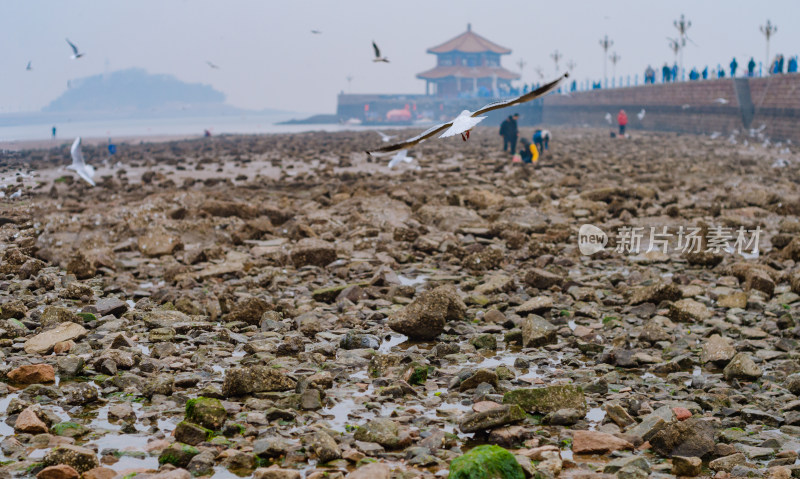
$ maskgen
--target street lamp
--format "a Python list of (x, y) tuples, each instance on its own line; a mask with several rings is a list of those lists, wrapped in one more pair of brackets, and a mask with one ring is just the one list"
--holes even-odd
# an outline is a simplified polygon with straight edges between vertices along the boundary
[(600, 40), (600, 45), (603, 49), (604, 53), (604, 81), (607, 85), (607, 67), (608, 53), (607, 55), (608, 49), (615, 43), (609, 39), (606, 34), (603, 39)]
[(564, 56), (557, 51), (559, 50), (555, 50), (550, 56), (554, 61), (555, 65), (556, 75), (558, 75), (559, 71), (559, 60)]
[(346, 79), (348, 82), (348, 92), (351, 93), (352, 93), (351, 87), (351, 83), (353, 78), (352, 75), (348, 75), (346, 78)]
[(691, 21), (686, 20), (682, 13), (679, 20), (675, 20), (673, 23), (675, 27), (680, 33), (680, 65), (681, 73), (682, 75), (684, 70), (683, 61), (683, 51), (686, 45), (686, 41), (687, 37), (686, 33), (691, 26)]
[(569, 72), (572, 72), (576, 66), (576, 64), (571, 58), (567, 63), (566, 65)]
[(764, 35), (766, 39), (766, 60), (765, 65), (770, 65), (769, 58), (769, 45), (770, 37), (777, 32), (777, 26), (772, 24), (768, 19), (765, 25), (760, 26), (760, 30)]
[(618, 52), (614, 52), (609, 58), (612, 63), (612, 78), (616, 77), (615, 76), (615, 69), (616, 65), (621, 58), (617, 53)]

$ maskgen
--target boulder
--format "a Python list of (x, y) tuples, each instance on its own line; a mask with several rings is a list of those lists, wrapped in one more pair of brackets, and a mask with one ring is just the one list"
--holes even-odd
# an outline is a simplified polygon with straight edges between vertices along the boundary
[(523, 347), (539, 347), (549, 344), (553, 344), (557, 342), (557, 328), (540, 316), (535, 315), (531, 315), (522, 322), (522, 333)]
[(663, 456), (670, 457), (674, 456), (703, 457), (711, 453), (714, 449), (715, 444), (714, 439), (715, 429), (711, 422), (700, 418), (690, 418), (683, 421), (670, 423), (650, 439), (650, 443), (654, 451)]
[(42, 460), (43, 465), (47, 466), (63, 464), (70, 466), (80, 473), (86, 472), (99, 466), (99, 462), (94, 451), (90, 449), (83, 447), (71, 445), (61, 445), (49, 451)]
[(226, 371), (222, 391), (226, 397), (238, 396), (258, 392), (284, 391), (294, 389), (297, 382), (281, 371), (265, 366), (250, 366), (244, 367), (232, 368)]
[(389, 327), (395, 331), (404, 334), (412, 339), (433, 339), (443, 332), (446, 321), (459, 320), (466, 318), (466, 306), (460, 298), (452, 285), (443, 285), (432, 290), (421, 293), (414, 301), (389, 318)]
[(465, 414), (459, 421), (459, 429), (465, 433), (469, 433), (488, 430), (509, 424), (524, 420), (526, 416), (525, 412), (516, 404), (504, 405), (480, 412), (474, 412)]
[(724, 369), (723, 374), (726, 380), (739, 379), (752, 381), (756, 380), (762, 376), (763, 372), (755, 363), (751, 357), (746, 353), (739, 353), (735, 355)]
[(71, 322), (65, 322), (52, 329), (40, 333), (32, 337), (25, 342), (24, 349), (27, 354), (45, 354), (52, 350), (55, 344), (65, 341), (76, 340), (83, 337), (87, 334), (87, 330), (81, 325)]
[(7, 376), (9, 380), (15, 383), (22, 384), (50, 383), (55, 381), (55, 372), (53, 366), (46, 364), (34, 364), (21, 366), (8, 372)]
[(335, 245), (322, 240), (314, 238), (304, 238), (296, 244), (290, 255), (291, 260), (296, 268), (311, 265), (320, 267), (324, 267), (336, 260), (337, 255)]
[(597, 431), (577, 430), (573, 432), (572, 445), (572, 449), (575, 454), (606, 454), (618, 450), (633, 449), (634, 445), (629, 442), (612, 435)]
[(452, 460), (448, 479), (473, 479), (478, 478), (495, 479), (525, 479), (525, 474), (523, 469), (519, 464), (513, 454), (501, 447), (494, 445), (482, 445), (474, 448), (465, 454)]
[(582, 388), (571, 385), (561, 385), (542, 388), (522, 389), (513, 390), (506, 393), (503, 398), (503, 403), (508, 404), (517, 404), (525, 411), (531, 413), (547, 414), (562, 409), (576, 409), (586, 411), (586, 404)]

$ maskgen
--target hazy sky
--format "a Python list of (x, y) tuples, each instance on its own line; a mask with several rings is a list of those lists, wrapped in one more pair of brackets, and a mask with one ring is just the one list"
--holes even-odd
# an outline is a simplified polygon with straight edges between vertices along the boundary
[[(351, 91), (357, 93), (424, 93), (425, 83), (414, 75), (434, 66), (435, 57), (424, 51), (465, 31), (468, 21), (475, 32), (514, 51), (501, 60), (506, 69), (518, 70), (517, 61), (524, 58), (523, 81), (539, 81), (534, 69), (539, 66), (549, 80), (556, 72), (550, 54), (557, 49), (562, 55), (561, 70), (570, 59), (577, 65), (573, 73), (579, 81), (602, 78), (604, 56), (598, 40), (608, 33), (620, 58), (616, 75), (640, 74), (649, 63), (656, 67), (674, 59), (666, 38), (678, 36), (673, 23), (683, 12), (692, 23), (688, 36), (697, 44), (688, 44), (684, 56), (685, 66), (727, 65), (734, 55), (742, 67), (752, 55), (757, 61), (765, 59), (765, 38), (758, 29), (768, 18), (780, 28), (771, 41), (770, 54), (782, 53), (787, 57), (800, 53), (800, 29), (789, 22), (800, 17), (800, 0), (670, 0), (563, 0), (559, 2), (531, 0), (399, 0), (280, 0), (148, 0), (124, 1), (78, 0), (4, 0), (0, 8), (0, 113), (39, 110), (65, 90), (69, 79), (138, 66), (152, 73), (171, 73), (183, 81), (207, 83), (226, 94), (227, 103), (248, 109), (274, 108), (303, 112), (334, 113), (337, 93), (348, 88), (347, 75), (352, 75)], [(387, 64), (371, 62), (373, 38), (391, 61)], [(73, 62), (65, 37), (77, 44), (87, 55)], [(220, 66), (219, 71), (210, 69), (207, 60)], [(323, 31), (321, 35), (310, 34), (311, 28)], [(34, 71), (24, 71), (30, 59)]]

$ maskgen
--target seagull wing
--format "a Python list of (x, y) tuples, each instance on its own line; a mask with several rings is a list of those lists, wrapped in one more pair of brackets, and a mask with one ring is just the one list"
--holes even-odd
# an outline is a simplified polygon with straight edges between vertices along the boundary
[(437, 125), (436, 125), (416, 136), (402, 142), (369, 151), (367, 151), (368, 154), (377, 153), (386, 153), (409, 148), (435, 135), (452, 126), (453, 121)]
[(74, 141), (70, 150), (72, 159), (72, 167), (79, 168), (84, 168), (85, 164), (81, 149), (81, 138), (77, 137)]
[(96, 184), (92, 177), (89, 175), (85, 168), (79, 168), (75, 170), (79, 176), (92, 186), (96, 186)]
[(499, 109), (519, 104), (533, 100), (542, 96), (548, 93), (556, 88), (562, 80), (568, 77), (568, 73), (565, 74), (553, 81), (539, 88), (521, 96), (507, 100), (494, 102), (486, 105), (470, 115), (476, 117), (493, 110)]
[(373, 40), (372, 44), (376, 58), (380, 58), (381, 57), (379, 48), (378, 47), (377, 45)]
[(72, 49), (74, 54), (77, 55), (79, 52), (77, 46), (67, 39), (66, 40), (68, 44), (69, 44)]

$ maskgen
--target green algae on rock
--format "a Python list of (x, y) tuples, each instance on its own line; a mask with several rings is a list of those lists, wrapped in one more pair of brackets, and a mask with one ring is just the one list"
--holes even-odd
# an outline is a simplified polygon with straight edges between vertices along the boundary
[(494, 445), (483, 445), (474, 448), (465, 454), (451, 461), (448, 479), (525, 479), (525, 473), (513, 455), (504, 448)]

